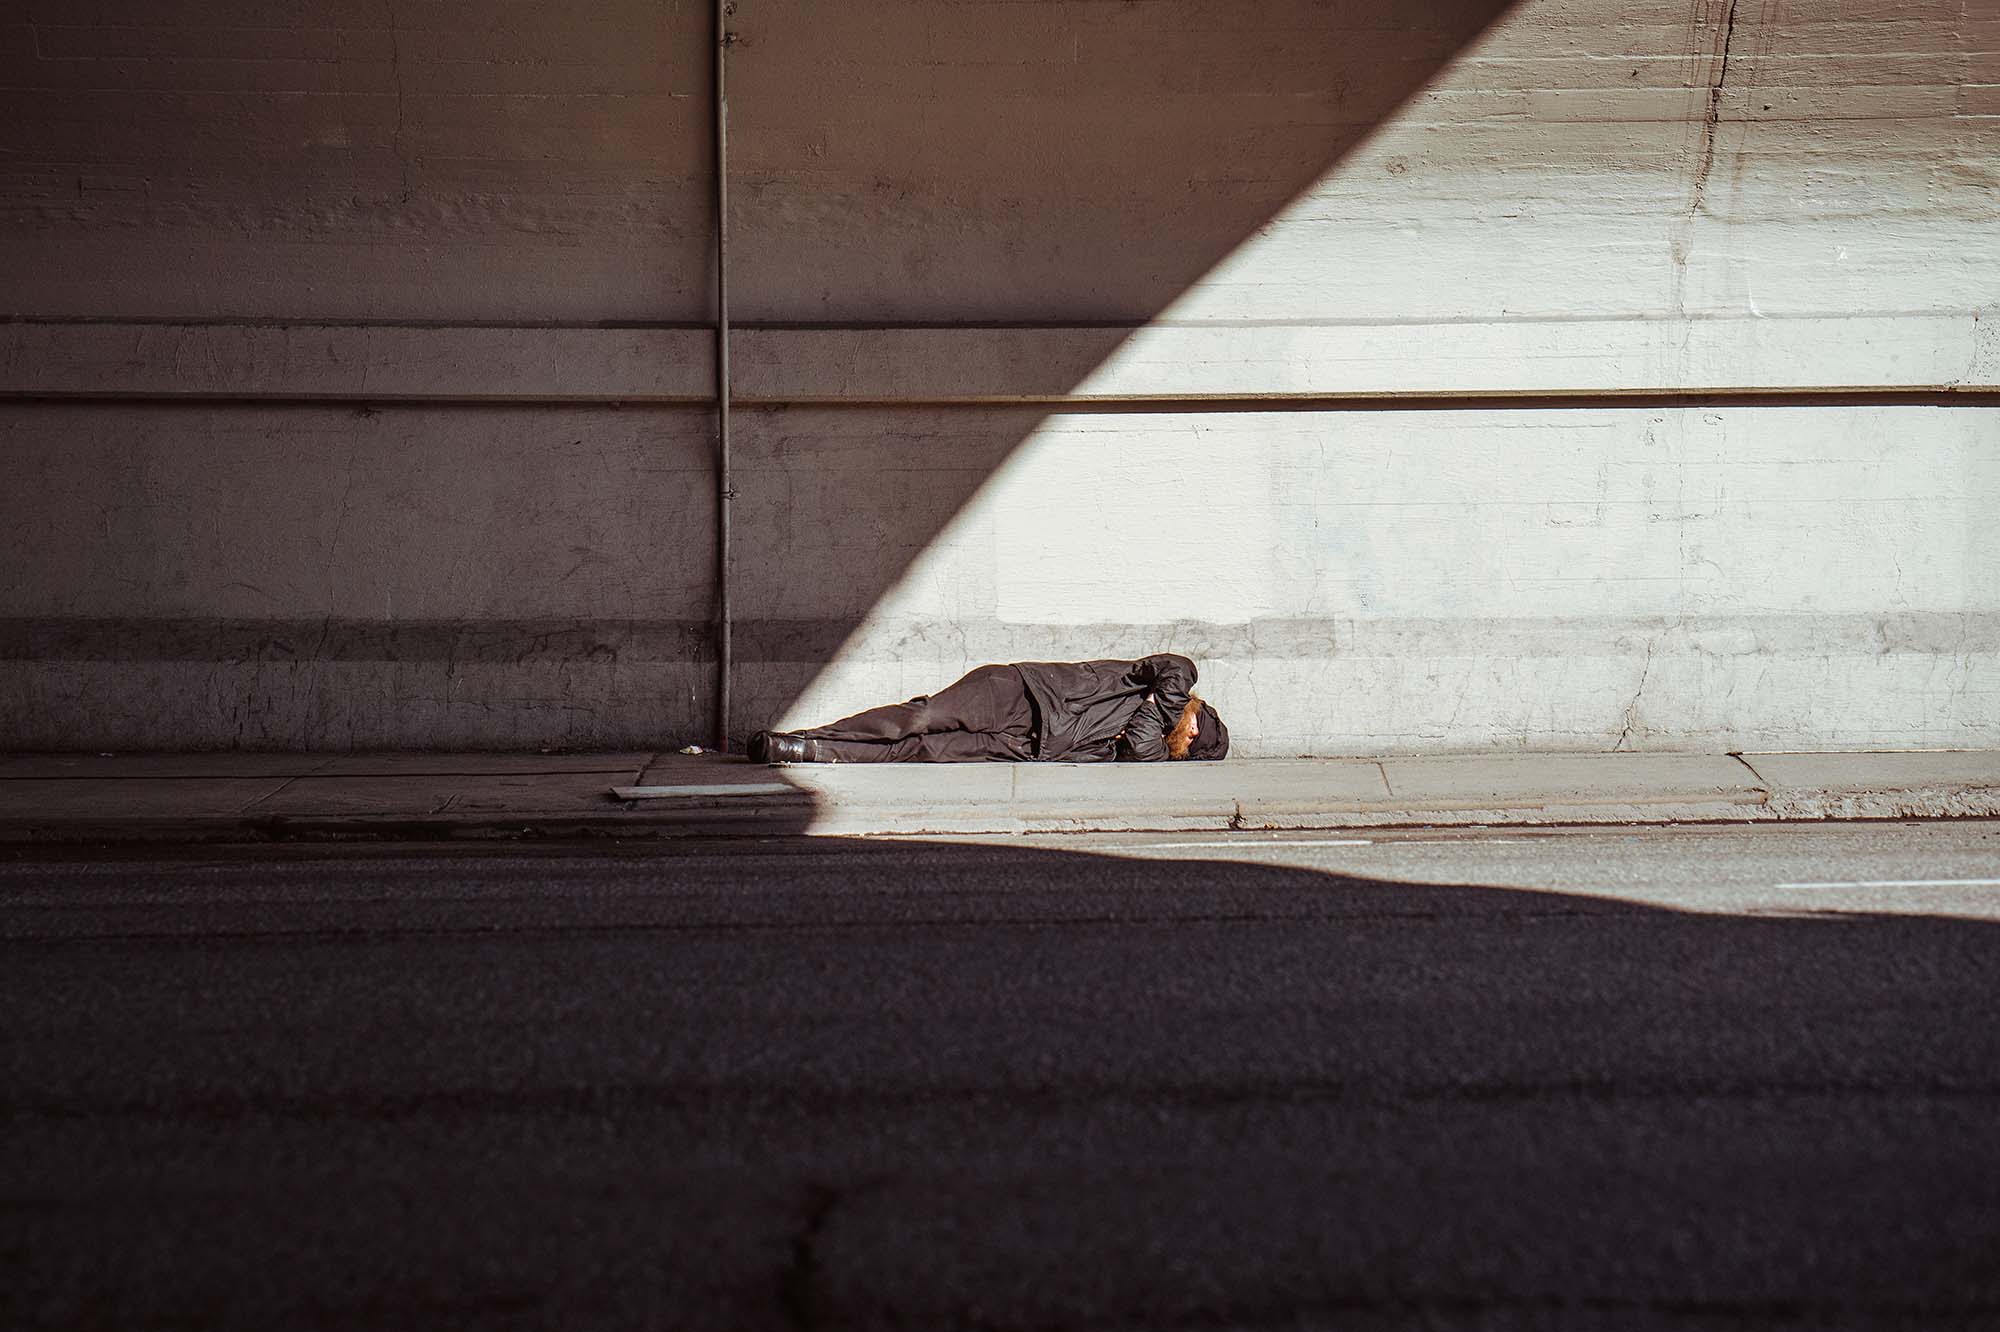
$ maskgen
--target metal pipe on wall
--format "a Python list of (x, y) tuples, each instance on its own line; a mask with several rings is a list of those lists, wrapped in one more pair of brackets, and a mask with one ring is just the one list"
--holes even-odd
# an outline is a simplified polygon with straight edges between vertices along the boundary
[(717, 682), (713, 748), (722, 751), (728, 750), (732, 667), (731, 572), (732, 512), (734, 497), (731, 453), (728, 270), (728, 155), (726, 68), (727, 50), (734, 38), (727, 26), (733, 0), (716, 0), (714, 10), (714, 92), (716, 259), (715, 392), (717, 415)]

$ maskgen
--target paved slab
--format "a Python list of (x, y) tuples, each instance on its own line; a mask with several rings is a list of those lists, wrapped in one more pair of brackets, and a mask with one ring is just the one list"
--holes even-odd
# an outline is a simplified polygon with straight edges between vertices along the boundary
[(0, 780), (100, 779), (219, 780), (234, 778), (286, 777), (303, 775), (319, 770), (329, 759), (325, 754), (235, 753), (137, 754), (101, 754), (85, 753), (0, 755)]
[(1246, 827), (1318, 826), (1326, 816), (1376, 814), (1395, 804), (1379, 762), (1366, 759), (1332, 759), (1328, 760), (1260, 760), (1254, 773), (1238, 775), (1228, 772), (1229, 765), (1207, 765), (1232, 792), (1236, 823)]
[(657, 756), (651, 751), (570, 754), (501, 753), (438, 754), (434, 753), (376, 753), (328, 756), (314, 773), (325, 776), (398, 775), (402, 776), (451, 775), (523, 775), (577, 773), (624, 773), (636, 777)]
[(49, 822), (174, 819), (201, 816), (233, 817), (282, 789), (290, 779), (281, 777), (186, 780), (105, 777), (83, 780), (0, 781), (0, 825), (48, 826)]
[(1390, 797), (1378, 764), (1371, 760), (1260, 760), (1231, 764), (1116, 765), (1100, 764), (840, 765), (747, 765), (726, 755), (695, 758), (668, 757), (649, 767), (644, 780), (676, 795), (690, 786), (722, 796), (734, 787), (750, 793), (758, 780), (781, 779), (814, 798), (814, 832), (1049, 832), (1115, 827), (1220, 829), (1245, 820), (1304, 818), (1329, 811), (1382, 813)]
[(640, 773), (656, 756), (653, 751), (563, 754), (521, 753), (435, 753), (391, 752), (351, 754), (242, 752), (169, 754), (71, 753), (0, 755), (0, 780), (70, 778), (218, 779), (236, 777), (297, 776), (414, 776), (438, 774)]
[(1773, 788), (1851, 789), (1873, 784), (1890, 784), (1911, 787), (1923, 785), (1966, 784), (2000, 787), (2000, 753), (1981, 751), (1941, 751), (1933, 752), (1767, 753), (1744, 754), (1743, 761)]
[(724, 797), (754, 797), (770, 795), (790, 795), (798, 792), (798, 786), (780, 781), (761, 783), (750, 782), (738, 783), (651, 785), (616, 785), (611, 788), (611, 796), (622, 801), (666, 800), (683, 800)]
[(456, 774), (298, 778), (256, 804), (253, 812), (260, 815), (331, 817), (358, 815), (421, 815), (498, 813), (523, 814), (597, 812), (605, 807), (606, 776), (600, 772), (494, 775)]
[(1135, 826), (1148, 823), (1163, 829), (1225, 826), (1237, 813), (1236, 788), (1222, 765), (1141, 765), (1127, 775), (1116, 765), (1085, 764), (1024, 765), (1019, 773), (1014, 812), (1023, 827), (1061, 830), (1090, 827), (1103, 818)]
[(1494, 807), (1641, 803), (1656, 804), (1730, 803), (1750, 805), (1763, 803), (1764, 789), (1750, 769), (1728, 755), (1635, 754), (1522, 754), (1498, 756), (1451, 756), (1383, 759), (1382, 765), (1391, 794), (1396, 800), (1429, 806)]
[(1027, 764), (995, 763), (954, 765), (790, 765), (760, 769), (766, 774), (779, 774), (811, 797), (810, 831), (826, 833), (871, 833), (890, 826), (913, 832), (1019, 832), (1031, 826), (1022, 821), (1016, 787)]
[(641, 772), (634, 785), (659, 786), (709, 785), (753, 787), (775, 781), (790, 780), (813, 769), (806, 766), (784, 766), (751, 763), (739, 755), (706, 752), (699, 755), (668, 753), (654, 756)]
[(1743, 759), (1770, 787), (1769, 804), (1774, 816), (1786, 818), (1860, 818), (2000, 815), (2000, 753), (1985, 751), (1940, 751), (1932, 752), (1812, 753), (1748, 754)]

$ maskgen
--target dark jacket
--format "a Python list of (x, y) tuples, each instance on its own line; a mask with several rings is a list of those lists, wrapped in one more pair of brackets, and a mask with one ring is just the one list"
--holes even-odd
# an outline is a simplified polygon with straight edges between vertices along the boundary
[(1166, 736), (1177, 720), (1198, 677), (1193, 661), (1177, 654), (1161, 653), (1139, 659), (1057, 663), (1017, 663), (1036, 714), (1035, 759), (1046, 761), (1156, 761), (1167, 759)]

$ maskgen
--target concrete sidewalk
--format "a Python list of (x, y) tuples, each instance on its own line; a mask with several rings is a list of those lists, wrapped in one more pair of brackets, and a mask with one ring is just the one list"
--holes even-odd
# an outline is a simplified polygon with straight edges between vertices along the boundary
[(1243, 760), (1220, 764), (760, 766), (732, 756), (663, 754), (25, 755), (0, 757), (0, 842), (29, 843), (674, 836), (1352, 828), (1418, 825), (1636, 823), (2000, 816), (2000, 751), (1818, 754), (1565, 754), (1357, 759)]

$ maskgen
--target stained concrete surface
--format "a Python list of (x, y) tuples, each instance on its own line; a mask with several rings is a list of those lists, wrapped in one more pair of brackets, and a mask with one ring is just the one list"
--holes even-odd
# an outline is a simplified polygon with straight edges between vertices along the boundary
[[(1999, 369), (1994, 22), (1962, 0), (1759, 7), (1728, 0), (1457, 0), (1393, 7), (1359, 1), (742, 0), (730, 49), (734, 359), (748, 407), (735, 414), (735, 734), (930, 690), (979, 662), (1188, 651), (1248, 754), (1994, 744), (2000, 645), (1993, 396)], [(0, 177), (0, 450), (11, 470), (1, 498), (0, 744), (105, 748), (622, 747), (712, 736), (711, 570), (709, 5), (606, 0), (587, 15), (510, 0), (339, 1), (267, 24), (239, 0), (84, 6), (39, 0), (0, 25), (10, 166)]]
[[(1326, 838), (1104, 838), (1038, 845), (768, 843), (631, 855), (306, 854), (14, 863), (0, 871), (1, 1322), (20, 1327), (1589, 1327), (1983, 1327), (2000, 1317), (1999, 1035), (1992, 978), (2000, 964), (2000, 838), (1991, 824), (1866, 829), (1378, 836), (1357, 847)], [(1824, 882), (1944, 881), (1908, 891)]]
[(276, 776), (292, 777), (373, 776), (511, 776), (580, 773), (618, 774), (641, 770), (661, 757), (652, 751), (593, 753), (494, 753), (376, 752), (355, 754), (238, 752), (216, 753), (23, 753), (0, 755), (0, 780), (41, 781), (113, 777), (182, 780)]
[(1728, 754), (1650, 754), (1642, 757), (1616, 754), (1489, 755), (1471, 762), (1460, 756), (1386, 759), (1381, 765), (1391, 796), (1412, 800), (1485, 804), (1512, 802), (1611, 803), (1634, 800), (1692, 803), (1718, 799), (1757, 803), (1763, 788), (1755, 771)]
[[(1874, 780), (1885, 787), (1945, 784), (1965, 780), (1983, 780), (1992, 773), (1991, 759), (1977, 751), (1946, 750), (1885, 753), (1869, 756), (1866, 762)], [(1763, 753), (1746, 756), (1743, 760), (1762, 782), (1793, 790), (1839, 789), (1850, 785), (1856, 769), (1856, 756), (1847, 753)]]
[(413, 776), (317, 776), (297, 781), (257, 802), (253, 811), (259, 814), (329, 816), (419, 814), (442, 814), (450, 811), (526, 813), (601, 811), (608, 774), (597, 772), (498, 775), (441, 773)]
[(83, 781), (35, 781), (31, 792), (16, 784), (0, 788), (0, 809), (19, 815), (25, 807), (34, 820), (99, 819), (112, 810), (123, 819), (175, 819), (188, 816), (225, 816), (239, 814), (285, 788), (289, 779), (281, 777), (257, 778), (220, 777), (193, 781), (107, 777)]
[[(629, 752), (593, 754), (157, 755), (21, 755), (0, 760), (0, 842), (141, 842), (294, 838), (428, 838), (829, 834), (1087, 832), (1113, 830), (1377, 827), (1381, 826), (1859, 819), (2000, 815), (2000, 753), (1767, 756), (1655, 754), (1436, 756), (1428, 759), (1236, 760), (1218, 764), (758, 765), (730, 755)], [(1795, 786), (1760, 776), (1752, 762), (1811, 780)]]

